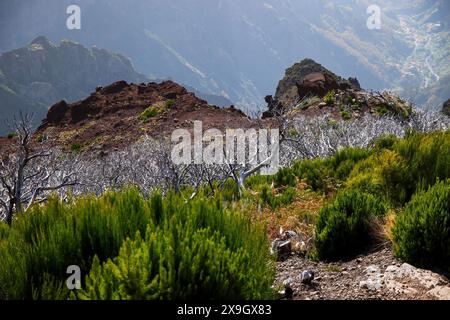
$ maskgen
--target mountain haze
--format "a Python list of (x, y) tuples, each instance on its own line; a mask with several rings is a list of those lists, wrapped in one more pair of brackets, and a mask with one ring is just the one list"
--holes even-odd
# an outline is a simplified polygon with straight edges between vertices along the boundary
[(69, 41), (63, 41), (58, 45), (54, 45), (46, 38), (41, 36), (32, 41), (29, 45), (0, 55), (0, 134), (5, 134), (9, 130), (4, 123), (20, 112), (34, 114), (35, 125), (39, 124), (46, 114), (49, 106), (60, 100), (74, 101), (85, 97), (98, 86), (108, 84), (119, 79), (136, 82), (145, 82), (146, 78), (135, 71), (130, 60), (124, 56), (101, 49), (95, 47), (88, 49), (77, 43)]
[[(65, 27), (67, 6), (73, 1), (48, 0), (22, 1), (5, 0), (1, 4), (0, 50), (9, 50), (23, 45), (39, 34), (46, 34), (55, 42), (67, 37), (88, 46), (95, 45), (123, 53), (134, 61), (138, 71), (153, 79), (170, 78), (207, 94), (220, 95), (240, 105), (254, 108), (264, 106), (263, 97), (272, 93), (285, 68), (307, 57), (311, 58), (344, 77), (357, 76), (363, 88), (376, 90), (391, 89), (427, 109), (437, 109), (449, 97), (449, 63), (450, 41), (448, 20), (450, 13), (449, 2), (444, 0), (380, 1), (350, 0), (272, 0), (262, 1), (254, 0), (240, 1), (234, 0), (152, 1), (132, 0), (124, 2), (101, 0), (95, 1), (83, 0), (77, 1), (82, 11), (82, 29), (71, 31)], [(366, 11), (370, 4), (380, 5), (381, 13), (381, 30), (369, 30), (366, 25), (368, 15)]]

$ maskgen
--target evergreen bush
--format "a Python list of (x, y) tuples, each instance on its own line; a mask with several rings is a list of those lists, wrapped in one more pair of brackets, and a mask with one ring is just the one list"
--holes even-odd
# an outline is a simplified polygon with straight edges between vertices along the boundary
[(438, 183), (426, 191), (419, 191), (406, 206), (403, 214), (398, 217), (393, 228), (394, 252), (401, 259), (418, 266), (429, 268), (439, 267), (450, 273), (450, 180)]
[(371, 239), (371, 223), (374, 218), (384, 215), (387, 209), (385, 205), (378, 199), (371, 195), (354, 190), (347, 190), (337, 195), (334, 200), (320, 211), (317, 221), (316, 228), (316, 247), (318, 255), (320, 259), (334, 260), (349, 257), (358, 253), (370, 243)]
[[(86, 196), (64, 203), (54, 198), (44, 206), (35, 206), (25, 215), (19, 215), (11, 227), (0, 223), (0, 297), (8, 299), (65, 299), (70, 296), (65, 284), (67, 266), (79, 265), (83, 276), (90, 274), (88, 280), (82, 279), (83, 293), (79, 298), (113, 298), (117, 297), (138, 299), (145, 297), (133, 291), (136, 286), (135, 273), (152, 275), (140, 288), (147, 298), (169, 299), (183, 298), (187, 299), (202, 298), (215, 299), (225, 297), (229, 299), (249, 298), (253, 299), (270, 297), (274, 274), (268, 248), (268, 241), (264, 226), (251, 220), (238, 211), (226, 209), (223, 205), (221, 197), (214, 199), (200, 195), (188, 204), (182, 196), (169, 193), (164, 197), (155, 192), (148, 200), (144, 199), (136, 189), (129, 189), (119, 192), (110, 192), (100, 197)], [(130, 271), (130, 278), (117, 278), (113, 284), (106, 279), (116, 277), (124, 264), (140, 270)], [(133, 265), (137, 255), (142, 254), (148, 251), (150, 264)], [(110, 291), (108, 295), (94, 295), (91, 290), (105, 284)], [(105, 278), (94, 278), (99, 268), (104, 269)], [(145, 289), (157, 282), (159, 290), (153, 291)], [(115, 272), (110, 274), (113, 263)], [(130, 289), (124, 295), (124, 287)]]

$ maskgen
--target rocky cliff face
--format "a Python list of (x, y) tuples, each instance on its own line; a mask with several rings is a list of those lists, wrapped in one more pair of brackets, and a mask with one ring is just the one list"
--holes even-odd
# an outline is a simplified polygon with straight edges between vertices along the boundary
[(144, 76), (135, 71), (130, 60), (122, 55), (96, 48), (88, 49), (81, 45), (70, 41), (63, 41), (58, 45), (54, 45), (46, 37), (38, 37), (26, 47), (4, 53), (0, 57), (0, 134), (6, 133), (7, 129), (3, 124), (5, 119), (9, 119), (20, 111), (35, 114), (36, 124), (45, 116), (48, 107), (59, 100), (75, 101), (87, 96), (95, 87), (119, 80), (124, 80), (132, 82), (141, 82), (146, 80)]

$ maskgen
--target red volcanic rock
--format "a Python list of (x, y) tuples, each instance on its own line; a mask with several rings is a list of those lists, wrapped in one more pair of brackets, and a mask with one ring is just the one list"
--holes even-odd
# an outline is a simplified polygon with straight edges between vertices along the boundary
[(162, 96), (167, 99), (175, 99), (179, 96), (181, 96), (187, 93), (187, 90), (183, 87), (171, 81), (166, 81), (161, 84), (161, 85), (160, 89), (162, 93)]
[(327, 74), (321, 73), (312, 73), (305, 76), (297, 85), (298, 90), (298, 94), (299, 100), (310, 94), (315, 95), (322, 97), (326, 95), (330, 91), (339, 90), (337, 89), (344, 90), (351, 88), (351, 84), (344, 82), (339, 83), (336, 79), (332, 77)]
[(113, 94), (117, 93), (121, 91), (125, 88), (128, 87), (128, 83), (124, 81), (119, 81), (107, 86), (100, 90), (100, 93), (104, 95)]
[[(144, 135), (167, 137), (177, 128), (193, 126), (193, 121), (202, 121), (204, 130), (215, 128), (222, 130), (229, 128), (247, 128), (256, 125), (243, 112), (234, 108), (224, 109), (208, 105), (207, 101), (197, 98), (194, 94), (172, 81), (166, 81), (161, 83), (135, 84), (129, 84), (123, 81), (119, 81), (103, 88), (99, 87), (86, 99), (70, 104), (63, 101), (51, 107), (46, 119), (38, 130), (38, 134), (45, 134), (58, 144), (68, 147), (74, 144), (93, 147), (99, 144), (105, 149), (118, 148), (128, 145)], [(149, 118), (141, 117), (142, 113), (151, 106), (157, 113)]]

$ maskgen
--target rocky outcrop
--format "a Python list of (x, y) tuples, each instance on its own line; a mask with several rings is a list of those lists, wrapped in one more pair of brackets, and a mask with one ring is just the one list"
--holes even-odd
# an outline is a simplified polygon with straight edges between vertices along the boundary
[(300, 62), (295, 64), (286, 70), (284, 78), (279, 82), (274, 99), (274, 100), (278, 101), (285, 107), (289, 107), (297, 103), (303, 98), (308, 95), (315, 95), (321, 97), (325, 96), (330, 90), (344, 90), (348, 89), (361, 90), (358, 80), (356, 78), (344, 79), (336, 75), (311, 59), (305, 59)]
[(449, 99), (444, 103), (443, 107), (442, 112), (448, 116), (450, 116), (450, 99)]
[(345, 79), (336, 75), (311, 59), (305, 59), (286, 70), (285, 76), (279, 83), (275, 97), (267, 96), (266, 101), (269, 109), (263, 114), (263, 118), (269, 118), (281, 115), (294, 116), (300, 113), (305, 116), (321, 116), (325, 114), (331, 115), (336, 120), (349, 120), (353, 118), (357, 118), (369, 113), (376, 116), (383, 116), (388, 115), (406, 119), (412, 114), (412, 107), (410, 103), (389, 92), (369, 92), (362, 89), (357, 78)]
[(450, 286), (447, 279), (440, 275), (427, 270), (420, 269), (406, 263), (400, 266), (394, 265), (388, 266), (383, 272), (377, 265), (373, 265), (366, 268), (366, 279), (360, 282), (360, 287), (368, 290), (379, 291), (383, 289), (392, 293), (404, 296), (416, 297), (426, 299), (450, 300)]

